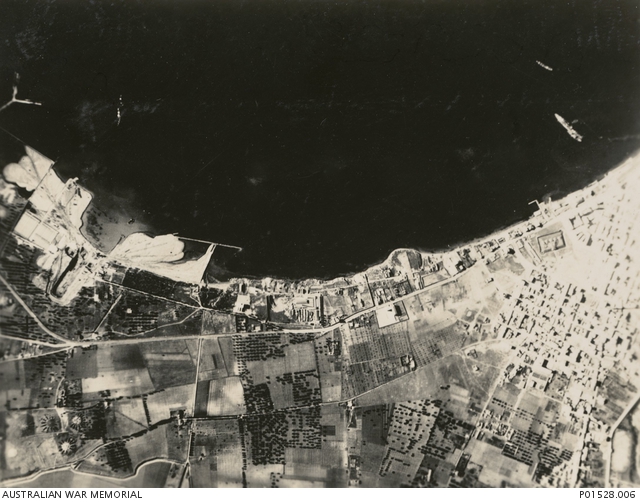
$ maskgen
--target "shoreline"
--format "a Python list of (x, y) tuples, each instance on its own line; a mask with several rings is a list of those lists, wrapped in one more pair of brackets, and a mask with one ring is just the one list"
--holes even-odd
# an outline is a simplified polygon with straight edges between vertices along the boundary
[(483, 236), (466, 241), (462, 241), (442, 249), (427, 250), (422, 248), (399, 247), (392, 250), (384, 259), (373, 264), (362, 268), (358, 271), (321, 278), (311, 277), (300, 279), (293, 279), (272, 275), (256, 276), (246, 275), (231, 277), (230, 282), (246, 280), (266, 280), (284, 282), (294, 285), (316, 285), (323, 284), (327, 285), (342, 280), (353, 280), (368, 273), (389, 265), (396, 254), (403, 252), (411, 252), (420, 254), (421, 258), (432, 256), (441, 256), (498, 238), (503, 234), (516, 229), (530, 221), (544, 209), (560, 203), (564, 200), (583, 192), (621, 171), (634, 161), (640, 161), (640, 150), (617, 165), (580, 188), (564, 194), (555, 200), (551, 198), (552, 191), (548, 193), (539, 201), (535, 200), (530, 203), (537, 203), (538, 207), (529, 218), (519, 220), (513, 223), (505, 225)]
[[(444, 248), (397, 247), (392, 250), (381, 260), (369, 265), (365, 265), (357, 270), (345, 273), (320, 277), (308, 277), (297, 279), (283, 276), (266, 274), (262, 275), (244, 274), (229, 271), (230, 278), (226, 282), (235, 282), (245, 280), (268, 280), (300, 285), (309, 284), (317, 285), (323, 283), (327, 284), (342, 280), (352, 280), (360, 276), (389, 265), (395, 256), (402, 252), (418, 253), (423, 261), (425, 257), (440, 256), (497, 238), (501, 235), (515, 229), (529, 221), (544, 208), (557, 203), (575, 194), (582, 192), (604, 180), (634, 160), (640, 158), (640, 152), (636, 152), (622, 162), (580, 188), (563, 194), (560, 198), (553, 199), (551, 195), (559, 193), (555, 191), (549, 192), (542, 197), (542, 202), (535, 200), (529, 202), (538, 206), (529, 217), (502, 226), (484, 235), (465, 241), (459, 241)], [(135, 233), (142, 233), (154, 237), (167, 234), (157, 234), (150, 225), (136, 220), (132, 224), (122, 221), (130, 207), (121, 207), (112, 214), (116, 207), (117, 202), (113, 201), (109, 207), (102, 207), (106, 199), (113, 199), (116, 195), (98, 196), (91, 190), (92, 199), (90, 204), (82, 216), (83, 225), (79, 230), (88, 242), (107, 255), (111, 252), (113, 246), (107, 252), (103, 250), (104, 243), (97, 237), (89, 234), (88, 229), (92, 223), (88, 220), (90, 211), (102, 213), (104, 218), (114, 220), (109, 223), (114, 227), (128, 232), (118, 232), (125, 238)], [(139, 209), (144, 215), (145, 209)]]

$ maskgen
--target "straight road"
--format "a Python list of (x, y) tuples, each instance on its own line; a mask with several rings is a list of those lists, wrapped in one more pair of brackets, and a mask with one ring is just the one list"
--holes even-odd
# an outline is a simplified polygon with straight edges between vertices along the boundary
[(633, 398), (626, 407), (612, 426), (609, 436), (610, 437), (610, 441), (606, 443), (604, 457), (606, 463), (605, 470), (605, 480), (604, 487), (611, 487), (610, 477), (611, 473), (611, 461), (613, 450), (613, 437), (616, 430), (629, 413), (630, 413), (640, 400), (640, 391)]

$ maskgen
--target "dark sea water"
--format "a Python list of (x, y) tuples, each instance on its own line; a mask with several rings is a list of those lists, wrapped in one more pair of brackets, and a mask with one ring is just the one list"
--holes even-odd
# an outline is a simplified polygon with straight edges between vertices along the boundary
[[(640, 22), (637, 2), (607, 0), (543, 1), (423, 1), (213, 0), (205, 2), (97, 2), (20, 2), (0, 3), (0, 101), (9, 100), (15, 72), (20, 73), (19, 96), (43, 102), (42, 108), (16, 104), (0, 113), (0, 125), (55, 159), (65, 176), (75, 176), (97, 193), (126, 193), (153, 230), (243, 246), (244, 250), (231, 266), (238, 273), (296, 278), (325, 277), (356, 271), (384, 259), (394, 247), (437, 249), (475, 238), (528, 216), (533, 208), (527, 202), (551, 194), (556, 197), (587, 184), (635, 152), (640, 144)], [(557, 112), (585, 137), (580, 143), (571, 138), (553, 116)], [(554, 70), (550, 72), (536, 63), (537, 59)]]

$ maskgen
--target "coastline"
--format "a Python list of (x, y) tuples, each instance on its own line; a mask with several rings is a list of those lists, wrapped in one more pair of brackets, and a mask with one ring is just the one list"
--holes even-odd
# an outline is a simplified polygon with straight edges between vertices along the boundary
[[(313, 285), (328, 284), (342, 280), (355, 280), (360, 276), (388, 267), (396, 256), (403, 252), (418, 253), (423, 260), (433, 257), (440, 257), (463, 249), (490, 241), (517, 229), (531, 220), (545, 208), (557, 204), (600, 183), (623, 168), (629, 163), (640, 157), (640, 153), (636, 152), (625, 160), (580, 188), (567, 193), (556, 199), (551, 197), (555, 192), (550, 192), (543, 196), (541, 201), (534, 200), (529, 202), (538, 206), (529, 217), (503, 226), (485, 235), (465, 241), (459, 241), (444, 248), (423, 248), (399, 247), (392, 250), (382, 260), (348, 273), (321, 277), (308, 277), (297, 279), (275, 275), (255, 275), (230, 272), (231, 278), (223, 282), (256, 281), (273, 281), (287, 283), (294, 285)], [(95, 192), (90, 191), (93, 198), (89, 206), (82, 216), (83, 224), (80, 231), (87, 241), (103, 252), (107, 254), (124, 238), (135, 233), (143, 233), (153, 237), (161, 235), (154, 232), (150, 225), (132, 218), (127, 221), (129, 207), (118, 206), (116, 201), (109, 208), (103, 207), (105, 200), (115, 196), (110, 195), (96, 197)], [(93, 223), (100, 225), (108, 224), (111, 228), (111, 235), (104, 240), (108, 243), (115, 241), (113, 231), (122, 235), (111, 247), (101, 240), (101, 235), (92, 235), (90, 229), (92, 224), (89, 219), (90, 212), (102, 213), (102, 220), (97, 220)]]

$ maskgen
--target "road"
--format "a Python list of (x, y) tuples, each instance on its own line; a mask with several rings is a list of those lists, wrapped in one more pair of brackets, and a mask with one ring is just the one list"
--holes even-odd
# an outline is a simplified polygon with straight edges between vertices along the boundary
[[(345, 319), (345, 322), (352, 320), (370, 312), (392, 305), (396, 303), (419, 295), (446, 284), (456, 281), (465, 275), (471, 269), (465, 269), (464, 271), (452, 277), (446, 278), (432, 284), (424, 288), (416, 290), (410, 293), (379, 305), (375, 305), (361, 310), (352, 314)], [(337, 324), (331, 326), (331, 328), (335, 328)]]
[[(9, 290), (16, 300), (24, 309), (36, 322), (41, 329), (48, 335), (66, 344), (69, 340), (55, 333), (46, 327), (37, 316), (23, 300), (17, 292), (9, 282), (0, 274), (0, 282)], [(40, 344), (44, 345), (53, 346), (53, 345), (43, 342)]]
[[(23, 339), (15, 337), (3, 336), (11, 339), (54, 348), (67, 348), (94, 345), (126, 345), (159, 341), (203, 339), (246, 334), (246, 332), (220, 333), (202, 333), (189, 335), (160, 336), (145, 338), (137, 338), (110, 340), (94, 340), (72, 341), (50, 330), (29, 307), (5, 278), (0, 275), (0, 282), (5, 285), (17, 301), (36, 322), (39, 327), (48, 335), (62, 342), (57, 344), (35, 340)], [(399, 301), (408, 299), (449, 283), (456, 281), (467, 273), (468, 269), (461, 273), (434, 283), (425, 288), (416, 290), (403, 296), (379, 305), (374, 305), (358, 311), (348, 316), (343, 322), (348, 322), (372, 311), (390, 306)], [(279, 327), (278, 331), (286, 333), (315, 333), (320, 336), (333, 330), (343, 323), (336, 323), (330, 326), (317, 328), (313, 327), (295, 328)], [(100, 323), (104, 322), (104, 317)], [(114, 303), (118, 302), (120, 297)]]
[(611, 438), (609, 442), (607, 442), (605, 446), (604, 459), (606, 464), (605, 469), (605, 480), (604, 485), (606, 488), (611, 487), (610, 479), (611, 469), (611, 461), (613, 450), (613, 436), (616, 430), (625, 418), (638, 403), (640, 400), (640, 392), (638, 392), (623, 411), (611, 428), (609, 436)]

